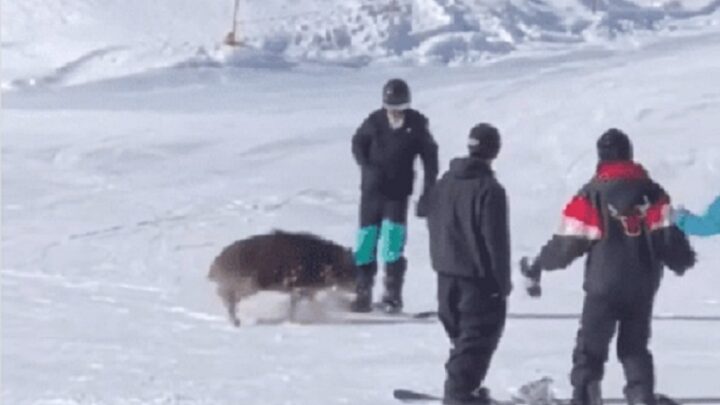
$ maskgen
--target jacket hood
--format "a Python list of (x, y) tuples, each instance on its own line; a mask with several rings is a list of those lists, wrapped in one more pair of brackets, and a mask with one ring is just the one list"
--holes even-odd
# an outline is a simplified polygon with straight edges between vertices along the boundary
[(449, 171), (453, 177), (463, 179), (469, 179), (481, 177), (493, 174), (490, 164), (485, 160), (474, 157), (469, 157), (457, 158), (451, 161)]
[(643, 180), (648, 178), (647, 171), (639, 164), (632, 161), (619, 161), (615, 162), (603, 162), (598, 165), (596, 174), (596, 178), (601, 181), (626, 180)]

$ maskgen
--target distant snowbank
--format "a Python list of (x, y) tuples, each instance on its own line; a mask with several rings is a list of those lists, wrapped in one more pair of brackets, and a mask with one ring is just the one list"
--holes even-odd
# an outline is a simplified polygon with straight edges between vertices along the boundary
[(302, 63), (318, 63), (360, 67), (376, 63), (462, 65), (473, 64), (517, 52), (585, 44), (607, 44), (618, 38), (632, 38), (639, 33), (684, 31), (700, 26), (717, 25), (720, 20), (720, 0), (651, 1), (629, 0), (598, 0), (597, 10), (593, 13), (593, 0), (348, 0), (341, 2), (325, 0), (245, 0), (239, 14), (240, 38), (247, 46), (234, 51), (219, 44), (231, 26), (233, 2), (229, 0), (131, 0), (120, 2), (89, 0), (25, 0), (3, 4), (2, 17), (3, 89), (45, 86), (64, 86), (122, 76), (170, 66), (213, 67), (287, 68)]

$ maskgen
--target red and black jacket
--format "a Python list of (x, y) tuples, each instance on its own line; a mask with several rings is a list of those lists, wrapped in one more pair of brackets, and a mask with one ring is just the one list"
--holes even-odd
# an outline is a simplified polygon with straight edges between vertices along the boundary
[(650, 179), (643, 167), (632, 161), (601, 163), (594, 177), (565, 207), (560, 228), (553, 237), (543, 248), (536, 262), (542, 269), (551, 270), (565, 268), (578, 257), (587, 254), (584, 289), (589, 293), (602, 295), (619, 294), (626, 296), (653, 296), (659, 285), (664, 266), (680, 274), (695, 264), (695, 254), (684, 234), (672, 224), (670, 216), (670, 199), (662, 187)]

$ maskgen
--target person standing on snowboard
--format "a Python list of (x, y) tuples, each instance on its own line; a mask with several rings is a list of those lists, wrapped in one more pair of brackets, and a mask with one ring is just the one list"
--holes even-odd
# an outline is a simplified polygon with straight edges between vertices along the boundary
[(698, 216), (683, 208), (677, 209), (673, 214), (673, 223), (684, 232), (689, 235), (702, 236), (710, 236), (720, 234), (720, 195), (709, 207), (704, 215)]
[(384, 310), (393, 313), (401, 311), (403, 305), (402, 288), (407, 267), (404, 251), (407, 235), (407, 221), (408, 201), (413, 189), (415, 160), (419, 156), (424, 166), (424, 189), (417, 206), (417, 216), (423, 215), (427, 192), (435, 183), (438, 171), (438, 148), (428, 128), (428, 119), (418, 111), (410, 108), (411, 98), (410, 88), (406, 82), (400, 79), (393, 79), (384, 84), (382, 97), (383, 107), (369, 115), (356, 132), (352, 140), (352, 152), (361, 172), (360, 228), (358, 232), (355, 259), (358, 270), (355, 300), (351, 309), (359, 313), (372, 311), (372, 290), (377, 269), (377, 246), (381, 242), (381, 257), (385, 265), (384, 292), (381, 303)]
[(528, 278), (530, 295), (539, 296), (541, 292), (539, 283), (542, 270), (564, 269), (578, 257), (586, 255), (584, 287), (585, 296), (580, 325), (573, 354), (573, 366), (570, 377), (573, 388), (572, 404), (577, 405), (598, 405), (602, 403), (601, 385), (611, 340), (617, 328), (617, 354), (625, 373), (624, 395), (630, 405), (656, 405), (653, 357), (648, 347), (655, 294), (659, 287), (664, 266), (681, 276), (695, 264), (695, 254), (684, 234), (671, 221), (670, 199), (662, 187), (653, 181), (642, 166), (634, 162), (632, 145), (627, 135), (616, 129), (610, 129), (601, 136), (597, 143), (599, 162), (595, 176), (571, 200), (564, 209), (561, 227), (532, 262), (525, 257), (521, 262), (521, 271)]
[(469, 156), (455, 159), (451, 163), (449, 171), (443, 175), (431, 192), (427, 204), (427, 214), (432, 265), (437, 274), (438, 286), (439, 317), (452, 344), (446, 368), (443, 403), (449, 405), (490, 405), (491, 401), (488, 390), (482, 386), (505, 325), (507, 310), (507, 297), (511, 291), (510, 270), (510, 235), (508, 221), (508, 205), (505, 190), (495, 177), (491, 165), (499, 152), (501, 144), (499, 130), (488, 124), (479, 124), (471, 130), (469, 138)]

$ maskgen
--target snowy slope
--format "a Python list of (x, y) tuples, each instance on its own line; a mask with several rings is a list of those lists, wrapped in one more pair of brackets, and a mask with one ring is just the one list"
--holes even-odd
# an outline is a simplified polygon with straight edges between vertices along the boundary
[(340, 2), (327, 0), (243, 0), (238, 14), (239, 37), (249, 46), (234, 54), (218, 45), (230, 29), (233, 18), (233, 2), (229, 0), (158, 0), (152, 1), (24, 0), (6, 2), (2, 12), (3, 88), (67, 85), (137, 73), (149, 69), (188, 63), (239, 66), (287, 67), (299, 63), (336, 64), (346, 66), (363, 66), (374, 63), (464, 65), (504, 57), (519, 52), (558, 51), (587, 46), (615, 47), (620, 39), (640, 40), (644, 33), (692, 32), (717, 24), (720, 0), (649, 1), (645, 0), (601, 0), (594, 14), (591, 0), (348, 0)]
[[(405, 76), (415, 90), (415, 105), (429, 116), (441, 149), (442, 166), (464, 150), (466, 132), (483, 119), (494, 123), (505, 133), (504, 149), (495, 169), (510, 193), (514, 255), (533, 254), (556, 227), (561, 206), (593, 172), (595, 138), (610, 125), (626, 129), (635, 139), (637, 156), (678, 202), (699, 211), (716, 195), (720, 178), (720, 150), (716, 118), (720, 112), (720, 30), (710, 23), (714, 15), (687, 20), (684, 29), (628, 33), (604, 46), (561, 45), (518, 52), (499, 62), (452, 68), (379, 63), (363, 70), (305, 62), (288, 69), (251, 69), (197, 62), (197, 47), (206, 45), (208, 61), (219, 61), (210, 44), (224, 33), (229, 3), (206, 1), (140, 2), (48, 1), (3, 2), (3, 83), (9, 70), (18, 77), (63, 78), (48, 87), (17, 88), (3, 94), (2, 128), (2, 403), (23, 405), (130, 404), (392, 404), (390, 389), (401, 386), (440, 392), (447, 342), (438, 324), (379, 326), (253, 326), (231, 329), (205, 275), (210, 262), (223, 246), (238, 238), (276, 228), (313, 231), (348, 245), (353, 243), (358, 202), (357, 173), (349, 151), (349, 137), (368, 111), (378, 106), (379, 88), (388, 77)], [(561, 393), (569, 393), (567, 375), (576, 323), (572, 321), (511, 321), (487, 383), (500, 398), (521, 383), (542, 375), (553, 376)], [(720, 379), (720, 322), (657, 322), (653, 342), (661, 390), (681, 396), (720, 395), (713, 381)], [(697, 240), (700, 264), (684, 278), (667, 275), (655, 312), (720, 316), (718, 239)], [(578, 312), (580, 301), (581, 263), (545, 278), (545, 298), (534, 302), (516, 290), (511, 299), (511, 312)], [(434, 307), (434, 277), (428, 263), (427, 238), (423, 223), (412, 218), (408, 254), (411, 265), (406, 297), (409, 311)], [(110, 74), (105, 68), (113, 58), (96, 58), (65, 75), (53, 70), (96, 49), (107, 49), (121, 43), (132, 44)], [(265, 293), (242, 306), (246, 318), (265, 312), (281, 315), (288, 298)], [(620, 395), (623, 375), (613, 360), (604, 387), (609, 396)], [(556, 0), (554, 6), (586, 12), (580, 3)], [(267, 13), (281, 13), (283, 2), (270, 2)], [(270, 65), (294, 60), (284, 53), (280, 59), (264, 59)], [(154, 53), (167, 35), (168, 54)], [(257, 63), (257, 54), (229, 56)], [(152, 60), (139, 57), (141, 49), (151, 49)], [(306, 2), (303, 8), (322, 8), (323, 2)], [(697, 2), (686, 9), (700, 10), (709, 2)]]

